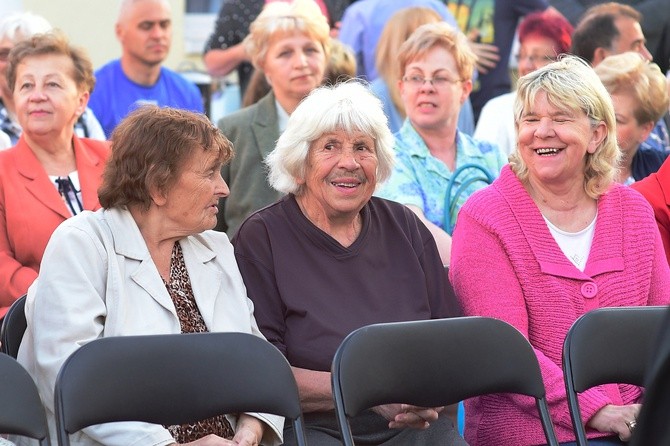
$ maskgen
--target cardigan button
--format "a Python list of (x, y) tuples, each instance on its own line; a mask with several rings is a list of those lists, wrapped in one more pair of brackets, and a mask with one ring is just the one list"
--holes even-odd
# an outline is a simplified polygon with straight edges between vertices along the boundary
[(596, 296), (598, 289), (597, 284), (593, 282), (587, 282), (581, 285), (581, 292), (583, 296), (590, 299)]

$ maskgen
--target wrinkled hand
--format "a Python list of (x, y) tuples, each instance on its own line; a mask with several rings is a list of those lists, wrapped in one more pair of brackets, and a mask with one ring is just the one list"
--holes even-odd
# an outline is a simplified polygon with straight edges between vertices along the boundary
[(445, 407), (427, 408), (404, 404), (390, 404), (375, 407), (371, 409), (388, 420), (389, 420), (389, 428), (406, 428), (425, 429), (429, 427), (431, 422), (436, 421), (440, 413)]
[(231, 444), (243, 446), (258, 446), (259, 440), (256, 434), (252, 429), (244, 427), (239, 428), (234, 437)]
[(499, 50), (497, 46), (491, 44), (479, 43), (480, 33), (478, 29), (473, 29), (468, 33), (467, 37), (471, 48), (477, 57), (476, 66), (477, 70), (482, 74), (486, 74), (490, 70), (496, 67), (497, 63), (500, 61)]
[(480, 73), (485, 74), (490, 70), (496, 67), (497, 64), (500, 60), (499, 51), (496, 45), (473, 42), (469, 42), (471, 48), (477, 57), (476, 66), (477, 69)]
[(622, 441), (629, 441), (632, 432), (626, 423), (636, 419), (641, 409), (641, 404), (636, 404), (617, 406), (609, 404), (605, 406), (596, 413), (587, 424), (589, 426), (601, 432), (604, 432), (617, 434)]

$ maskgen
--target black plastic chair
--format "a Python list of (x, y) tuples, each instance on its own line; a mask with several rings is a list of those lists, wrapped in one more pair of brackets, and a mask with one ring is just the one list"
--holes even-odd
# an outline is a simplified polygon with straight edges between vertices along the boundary
[(253, 335), (242, 333), (197, 333), (142, 336), (124, 336), (97, 339), (76, 350), (64, 363), (58, 375), (55, 387), (55, 407), (59, 445), (70, 446), (69, 435), (87, 426), (114, 421), (138, 421), (166, 425), (189, 423), (226, 413), (261, 412), (283, 416), (293, 422), (299, 445), (305, 445), (304, 426), (297, 387), (291, 368), (282, 354), (270, 343)]
[(569, 409), (578, 446), (588, 446), (585, 429), (582, 419), (577, 394), (595, 386), (614, 383), (638, 385), (644, 385), (645, 374), (652, 352), (657, 333), (660, 327), (666, 307), (618, 307), (596, 309), (581, 316), (571, 327), (566, 337), (563, 348), (563, 368)]
[(4, 317), (0, 331), (0, 352), (4, 353), (15, 358), (17, 357), (20, 344), (27, 327), (25, 312), (26, 295), (19, 298), (13, 303)]
[(528, 342), (520, 332), (510, 325), (500, 320), (482, 317), (459, 317), (447, 319), (379, 324), (362, 327), (346, 337), (335, 354), (332, 369), (332, 384), (338, 422), (345, 446), (355, 445), (348, 420), (364, 410), (382, 404), (403, 403), (429, 407), (449, 405), (474, 396), (500, 392), (524, 394), (536, 398), (542, 426), (549, 445), (558, 445), (545, 397), (545, 389), (536, 355)]
[(0, 354), (0, 397), (2, 401), (0, 405), (0, 433), (24, 436), (39, 440), (41, 446), (50, 446), (48, 427), (45, 412), (35, 384), (32, 378), (24, 368), (12, 357)]

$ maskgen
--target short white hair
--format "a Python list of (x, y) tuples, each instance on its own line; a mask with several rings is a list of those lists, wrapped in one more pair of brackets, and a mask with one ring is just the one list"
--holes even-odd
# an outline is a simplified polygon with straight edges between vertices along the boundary
[(47, 33), (53, 29), (52, 25), (42, 16), (29, 12), (20, 12), (9, 15), (0, 22), (0, 40), (8, 39), (15, 44), (21, 41), (26, 40), (37, 34)]
[(368, 88), (358, 81), (348, 81), (332, 86), (323, 86), (315, 89), (303, 100), (291, 115), (286, 129), (278, 140), (275, 148), (264, 161), (269, 168), (269, 183), (275, 189), (283, 193), (292, 193), (298, 195), (303, 194), (302, 185), (298, 183), (297, 178), (304, 178), (309, 150), (312, 143), (327, 133), (339, 130), (351, 133), (360, 131), (374, 139), (378, 163), (376, 176), (378, 185), (382, 183), (390, 176), (393, 168), (394, 156), (393, 148), (394, 138), (388, 127), (388, 122), (380, 101)]

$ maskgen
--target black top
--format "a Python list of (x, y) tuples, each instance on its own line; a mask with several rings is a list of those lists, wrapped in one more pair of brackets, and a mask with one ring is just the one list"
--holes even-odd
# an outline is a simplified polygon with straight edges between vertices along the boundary
[(353, 330), (372, 323), (439, 318), (448, 316), (444, 269), (432, 235), (413, 213), (403, 205), (373, 196), (360, 213), (363, 218), (361, 233), (351, 246), (345, 247), (310, 222), (302, 213), (293, 195), (289, 196), (253, 214), (242, 224), (233, 240), (236, 257), (250, 297), (254, 302), (256, 319), (263, 334), (286, 355), (292, 365), (313, 370), (330, 371), (333, 355), (343, 339)]

